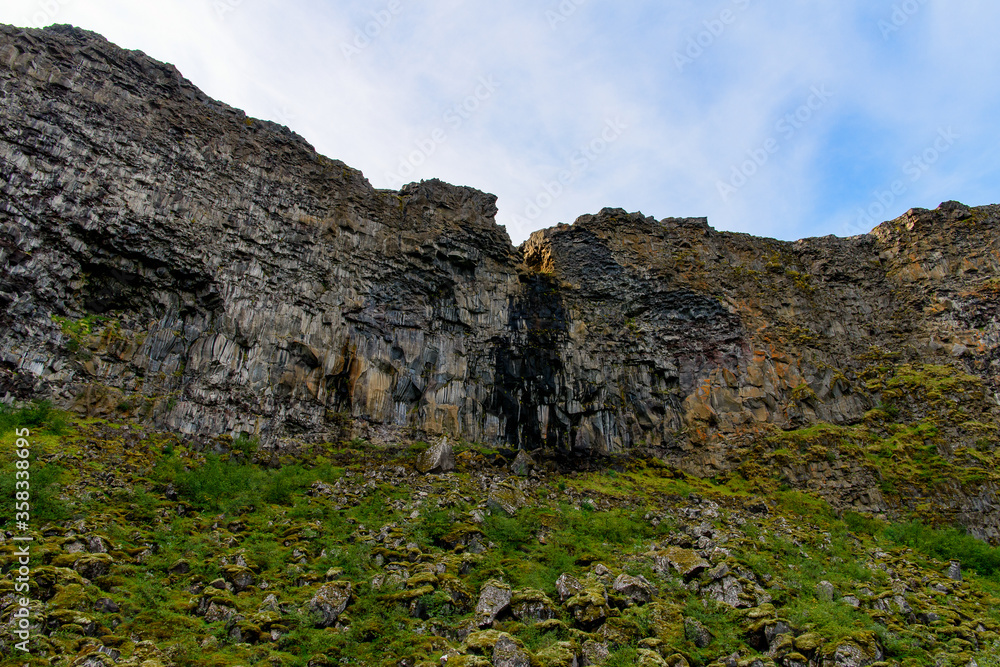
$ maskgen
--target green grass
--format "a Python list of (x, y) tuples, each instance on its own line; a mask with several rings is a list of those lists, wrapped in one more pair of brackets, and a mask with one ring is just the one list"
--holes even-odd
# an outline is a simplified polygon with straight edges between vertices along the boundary
[[(33, 430), (43, 426), (51, 417), (56, 416), (51, 403), (47, 400), (24, 405), (19, 408), (14, 408), (5, 404), (0, 404), (0, 436), (19, 428), (28, 428)], [(65, 429), (65, 417), (59, 417), (59, 425)]]
[(290, 505), (294, 494), (307, 488), (315, 481), (335, 481), (342, 473), (341, 469), (326, 465), (310, 469), (299, 464), (286, 466), (276, 469), (265, 469), (255, 465), (209, 453), (202, 464), (189, 467), (171, 451), (157, 463), (153, 478), (162, 485), (173, 484), (179, 496), (197, 507), (204, 509), (232, 511), (259, 507), (264, 504)]
[(928, 555), (945, 561), (954, 559), (960, 561), (963, 568), (972, 569), (979, 575), (1000, 582), (1000, 548), (991, 546), (956, 528), (935, 529), (918, 522), (889, 525), (884, 531), (885, 537), (894, 542), (914, 549)]

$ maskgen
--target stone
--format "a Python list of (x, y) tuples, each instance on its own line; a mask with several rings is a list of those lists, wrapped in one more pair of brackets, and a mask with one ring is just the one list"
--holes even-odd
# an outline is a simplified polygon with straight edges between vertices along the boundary
[(173, 574), (183, 575), (188, 573), (191, 569), (189, 561), (187, 559), (181, 558), (176, 561), (169, 567), (168, 571)]
[(698, 620), (687, 616), (684, 620), (684, 636), (686, 640), (691, 642), (699, 648), (705, 648), (709, 646), (714, 638), (711, 632)]
[(537, 652), (534, 657), (539, 667), (579, 667), (580, 664), (572, 642), (559, 641)]
[(607, 643), (596, 641), (592, 639), (588, 639), (584, 641), (582, 648), (582, 658), (581, 667), (588, 667), (602, 665), (610, 655), (610, 650)]
[(561, 602), (566, 602), (566, 600), (583, 591), (583, 586), (581, 582), (571, 575), (564, 573), (556, 581), (555, 586)]
[(499, 638), (494, 647), (492, 661), (494, 667), (531, 667), (531, 662), (528, 655), (509, 634), (504, 633)]
[(319, 628), (325, 628), (333, 626), (344, 611), (350, 601), (352, 593), (352, 586), (350, 582), (341, 581), (322, 584), (306, 605), (307, 612), (312, 616), (314, 625)]
[(536, 465), (534, 460), (525, 450), (521, 449), (518, 453), (511, 465), (511, 471), (516, 475), (523, 477), (527, 477), (532, 470)]
[(656, 652), (649, 649), (643, 649), (641, 648), (637, 650), (636, 660), (635, 664), (644, 667), (666, 667), (667, 664), (661, 656)]
[(710, 567), (710, 563), (693, 551), (676, 546), (672, 546), (664, 550), (651, 553), (654, 564), (654, 569), (659, 572), (664, 573), (672, 569), (682, 576), (686, 580), (692, 579)]
[(419, 454), (417, 458), (415, 464), (416, 469), (423, 474), (442, 473), (448, 472), (455, 469), (455, 460), (452, 448), (446, 437)]
[(483, 628), (491, 626), (497, 616), (509, 609), (512, 598), (512, 592), (508, 585), (492, 579), (481, 588), (480, 595), (475, 610), (475, 621), (479, 628)]
[(833, 601), (838, 597), (834, 585), (827, 581), (820, 581), (816, 586), (816, 596), (818, 600), (825, 601)]
[(592, 631), (600, 627), (609, 616), (608, 596), (603, 584), (595, 578), (588, 578), (580, 592), (565, 601), (565, 606), (579, 625), (586, 630)]
[(555, 606), (551, 600), (541, 591), (533, 589), (523, 589), (513, 593), (510, 604), (511, 610), (515, 618), (526, 623), (536, 623), (555, 618), (556, 614)]
[(641, 605), (650, 602), (656, 594), (656, 588), (647, 580), (641, 576), (633, 576), (625, 574), (620, 574), (614, 581), (612, 585), (613, 590), (620, 595), (628, 599), (633, 604)]
[(953, 581), (962, 581), (962, 571), (960, 562), (956, 560), (951, 560), (946, 572), (946, 576)]
[(523, 492), (511, 485), (504, 484), (490, 489), (487, 499), (487, 504), (490, 509), (495, 512), (502, 512), (510, 516), (514, 515), (527, 503)]

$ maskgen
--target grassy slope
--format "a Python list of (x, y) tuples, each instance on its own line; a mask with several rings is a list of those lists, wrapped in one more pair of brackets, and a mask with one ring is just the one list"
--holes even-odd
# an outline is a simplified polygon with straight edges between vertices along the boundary
[[(458, 471), (439, 476), (419, 476), (411, 464), (422, 447), (377, 448), (363, 441), (313, 446), (282, 462), (247, 440), (211, 442), (222, 454), (195, 452), (170, 434), (151, 432), (136, 424), (74, 419), (46, 410), (4, 416), (2, 491), (10, 498), (12, 423), (33, 422), (35, 528), (34, 595), (45, 624), (34, 664), (68, 665), (81, 656), (112, 664), (97, 648), (120, 652), (118, 664), (213, 665), (431, 664), (457, 648), (449, 664), (488, 664), (497, 633), (469, 631), (480, 589), (490, 581), (510, 586), (517, 599), (541, 600), (555, 618), (538, 623), (504, 612), (492, 627), (510, 634), (537, 665), (569, 664), (567, 656), (597, 642), (611, 652), (604, 664), (709, 664), (730, 654), (759, 655), (766, 664), (827, 656), (844, 647), (884, 652), (887, 664), (966, 664), (974, 656), (987, 666), (1000, 629), (1000, 552), (955, 531), (935, 531), (918, 524), (889, 526), (851, 512), (839, 518), (823, 500), (795, 490), (754, 491), (752, 480), (734, 477), (725, 484), (693, 479), (653, 462), (630, 462), (600, 471), (565, 475), (541, 471), (529, 480), (511, 476), (498, 453), (468, 445), (458, 447)], [(567, 572), (608, 598), (599, 610), (608, 619), (598, 627), (574, 617), (571, 606), (560, 604), (555, 580)], [(703, 572), (685, 581), (675, 570), (658, 568), (655, 553), (673, 547), (697, 551), (731, 572), (729, 581)], [(351, 582), (351, 599), (334, 627), (320, 628), (307, 603), (327, 580)], [(632, 604), (609, 585), (619, 573), (643, 576), (658, 589), (651, 603)], [(711, 591), (721, 580), (738, 583), (741, 610), (713, 601)], [(490, 505), (491, 490), (524, 505), (512, 516)], [(0, 583), (4, 622), (12, 610), (10, 565)], [(961, 559), (967, 568), (964, 582), (949, 581), (945, 557)], [(768, 646), (766, 629), (784, 622), (792, 631)], [(698, 646), (691, 618), (711, 633), (708, 645)], [(817, 587), (821, 581), (832, 583), (835, 599), (827, 599)], [(840, 598), (857, 597), (858, 610)]]

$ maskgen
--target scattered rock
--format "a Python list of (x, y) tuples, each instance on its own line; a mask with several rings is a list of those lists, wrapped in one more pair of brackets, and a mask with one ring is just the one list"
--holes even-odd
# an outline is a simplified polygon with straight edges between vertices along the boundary
[(582, 662), (581, 667), (588, 667), (598, 665), (602, 665), (610, 655), (609, 645), (604, 642), (600, 642), (589, 639), (584, 642), (582, 649)]
[(535, 460), (523, 449), (518, 451), (518, 453), (511, 465), (510, 470), (516, 475), (523, 477), (527, 477), (535, 465)]
[(833, 601), (837, 596), (835, 588), (832, 583), (825, 581), (820, 581), (816, 587), (816, 596), (818, 600), (825, 601)]
[(510, 605), (514, 617), (523, 622), (534, 623), (555, 618), (556, 614), (555, 607), (551, 600), (541, 591), (533, 589), (522, 589), (513, 594)]

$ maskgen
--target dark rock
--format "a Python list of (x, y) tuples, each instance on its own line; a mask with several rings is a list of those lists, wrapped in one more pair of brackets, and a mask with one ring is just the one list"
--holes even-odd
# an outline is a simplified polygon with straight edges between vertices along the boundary
[(693, 643), (699, 648), (705, 648), (709, 646), (714, 638), (711, 632), (698, 620), (687, 616), (684, 620), (684, 635), (685, 639)]

